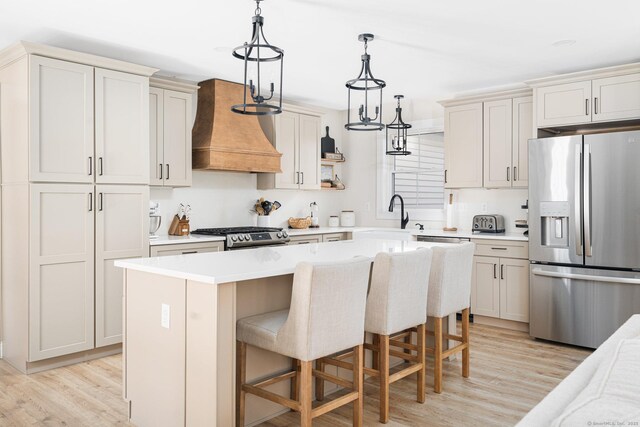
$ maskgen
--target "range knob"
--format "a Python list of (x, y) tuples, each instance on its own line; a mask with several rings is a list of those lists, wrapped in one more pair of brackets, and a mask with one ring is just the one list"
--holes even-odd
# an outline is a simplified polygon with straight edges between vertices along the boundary
[(282, 238), (283, 237), (283, 233), (282, 232), (278, 232), (277, 235), (278, 238)]
[(232, 234), (231, 239), (233, 242), (237, 241), (237, 238), (234, 234), (233, 236)]
[(283, 231), (282, 234), (283, 237), (285, 238), (289, 237), (288, 236), (287, 232)]
[(240, 241), (244, 241), (244, 235), (238, 235), (238, 240)]
[(251, 240), (251, 236), (249, 234), (245, 234), (245, 236), (244, 236), (246, 241), (247, 241)]

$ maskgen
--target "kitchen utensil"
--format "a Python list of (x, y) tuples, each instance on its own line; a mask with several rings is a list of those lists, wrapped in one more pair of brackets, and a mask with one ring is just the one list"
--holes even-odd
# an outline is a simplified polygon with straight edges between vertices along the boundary
[(335, 139), (331, 138), (329, 135), (329, 126), (326, 126), (326, 136), (322, 137), (321, 140), (321, 153), (334, 153), (335, 151)]
[(269, 215), (271, 213), (272, 207), (272, 203), (266, 200), (261, 203), (262, 208), (264, 209), (265, 215)]
[(308, 228), (311, 224), (311, 219), (310, 217), (302, 218), (295, 218), (291, 217), (288, 221), (289, 226), (294, 229), (304, 229)]
[(275, 200), (272, 204), (272, 211), (274, 211), (278, 209), (282, 206), (280, 202), (276, 201)]

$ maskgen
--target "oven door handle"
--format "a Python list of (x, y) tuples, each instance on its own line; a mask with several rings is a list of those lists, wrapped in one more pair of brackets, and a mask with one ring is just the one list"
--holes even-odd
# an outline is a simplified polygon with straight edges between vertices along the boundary
[(561, 273), (551, 272), (539, 269), (533, 269), (532, 274), (534, 275), (555, 278), (566, 279), (581, 280), (601, 282), (611, 283), (632, 284), (640, 284), (640, 278), (636, 279), (630, 278), (613, 277), (605, 276), (595, 276), (583, 274)]

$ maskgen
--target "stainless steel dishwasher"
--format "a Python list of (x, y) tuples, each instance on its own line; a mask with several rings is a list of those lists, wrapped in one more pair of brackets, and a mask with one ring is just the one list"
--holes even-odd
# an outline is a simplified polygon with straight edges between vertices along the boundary
[(470, 242), (470, 238), (455, 237), (437, 236), (429, 236), (417, 235), (417, 241), (422, 242), (443, 243), (447, 243), (456, 244)]

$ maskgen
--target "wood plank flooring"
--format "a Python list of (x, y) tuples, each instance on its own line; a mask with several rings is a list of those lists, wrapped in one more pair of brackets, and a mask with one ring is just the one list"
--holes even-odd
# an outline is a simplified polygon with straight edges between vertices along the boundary
[[(471, 324), (471, 376), (467, 380), (461, 377), (461, 361), (444, 362), (443, 394), (438, 395), (433, 392), (433, 361), (429, 359), (427, 377), (427, 401), (423, 404), (415, 403), (415, 375), (391, 385), (389, 426), (510, 426), (516, 423), (589, 354), (589, 350), (531, 340), (525, 333)], [(26, 376), (19, 373), (5, 362), (0, 360), (0, 426), (44, 425), (49, 426), (128, 426), (126, 406), (121, 397), (121, 355), (116, 355), (72, 366)], [(376, 382), (368, 379), (365, 384), (365, 426), (378, 425), (378, 388)], [(314, 426), (351, 426), (351, 407), (345, 407), (314, 420)], [(298, 425), (298, 414), (288, 413), (262, 424), (266, 427)]]

